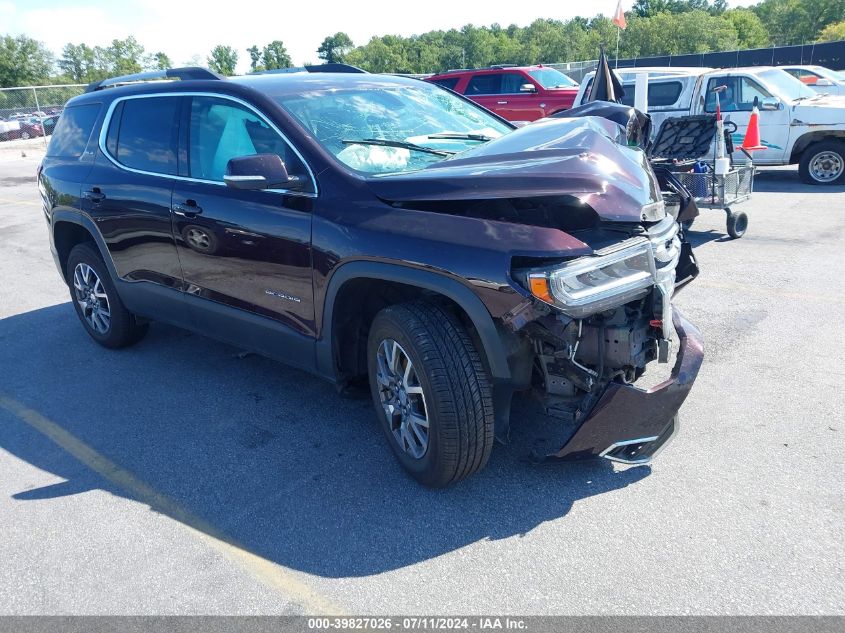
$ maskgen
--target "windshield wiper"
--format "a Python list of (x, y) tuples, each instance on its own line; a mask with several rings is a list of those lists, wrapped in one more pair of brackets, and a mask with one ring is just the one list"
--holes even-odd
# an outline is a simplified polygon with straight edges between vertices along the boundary
[(457, 153), (453, 151), (435, 149), (404, 141), (399, 141), (384, 139), (367, 138), (369, 139), (345, 139), (341, 141), (344, 144), (354, 144), (382, 146), (409, 149), (407, 150), (427, 153), (445, 157)]
[(438, 133), (429, 135), (427, 138), (432, 139), (466, 140), (482, 142), (487, 142), (495, 139), (484, 134), (465, 133)]

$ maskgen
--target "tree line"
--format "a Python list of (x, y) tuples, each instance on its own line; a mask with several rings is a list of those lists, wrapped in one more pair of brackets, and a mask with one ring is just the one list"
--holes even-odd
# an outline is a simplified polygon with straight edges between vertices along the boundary
[[(576, 17), (569, 20), (539, 19), (525, 27), (492, 25), (478, 27), (470, 24), (459, 29), (437, 30), (407, 37), (393, 35), (373, 36), (368, 43), (355, 47), (349, 35), (341, 32), (326, 37), (315, 51), (319, 59), (327, 63), (346, 62), (374, 72), (432, 73), (452, 68), (485, 66), (497, 63), (534, 64), (595, 59), (601, 45), (614, 55), (618, 30), (608, 17), (601, 15), (590, 18)], [(637, 0), (626, 16), (628, 23), (619, 40), (619, 56), (625, 58), (743, 49), (845, 39), (845, 0), (764, 0), (748, 8), (728, 8), (725, 0)], [(66, 43), (58, 58), (39, 41), (25, 36), (0, 35), (0, 87), (57, 83), (85, 83), (112, 76), (173, 67), (173, 60), (164, 52), (149, 52), (133, 37), (113, 40), (109, 46)], [(246, 49), (252, 72), (290, 67), (294, 64), (282, 40), (276, 40), (260, 47), (256, 44)], [(198, 55), (186, 63), (206, 66), (224, 75), (236, 74), (240, 51), (223, 43), (214, 47), (204, 60)]]

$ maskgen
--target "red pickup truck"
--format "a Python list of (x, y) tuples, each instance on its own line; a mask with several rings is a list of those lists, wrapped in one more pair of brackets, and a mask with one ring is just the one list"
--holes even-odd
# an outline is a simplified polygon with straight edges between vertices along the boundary
[(453, 70), (426, 78), (426, 80), (440, 85), (464, 95), (489, 110), (510, 121), (533, 121), (570, 108), (578, 92), (579, 84), (554, 68), (542, 66), (514, 66), (499, 65), (481, 69), (471, 69)]

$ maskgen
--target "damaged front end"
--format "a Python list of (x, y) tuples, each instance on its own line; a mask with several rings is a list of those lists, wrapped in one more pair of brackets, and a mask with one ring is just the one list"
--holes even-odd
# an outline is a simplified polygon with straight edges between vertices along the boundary
[[(677, 220), (666, 214), (661, 220), (625, 227), (614, 224), (613, 231), (626, 230), (626, 238), (594, 250), (594, 254), (542, 266), (516, 268), (512, 273), (516, 282), (533, 296), (506, 320), (528, 343), (533, 360), (533, 384), (542, 396), (546, 414), (567, 422), (563, 427), (575, 428), (563, 446), (546, 457), (576, 459), (600, 457), (627, 463), (646, 463), (674, 435), (678, 411), (696, 377), (703, 358), (701, 334), (670, 304), (675, 290), (696, 277), (698, 270), (690, 247), (681, 234)], [(669, 363), (675, 357), (671, 375), (649, 388), (639, 387), (648, 365)], [(599, 239), (602, 230), (578, 236), (586, 242)]]

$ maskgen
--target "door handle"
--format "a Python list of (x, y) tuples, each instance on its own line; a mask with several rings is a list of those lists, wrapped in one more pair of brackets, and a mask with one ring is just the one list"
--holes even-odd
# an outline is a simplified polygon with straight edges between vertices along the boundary
[(508, 103), (508, 101), (497, 101), (497, 104), (500, 105), (507, 105)]
[(82, 195), (84, 199), (90, 200), (93, 204), (98, 204), (104, 200), (106, 196), (102, 193), (98, 187), (95, 187), (90, 190), (84, 191)]
[(176, 203), (172, 205), (172, 209), (175, 214), (188, 218), (192, 218), (202, 213), (202, 208), (196, 204), (196, 202), (192, 200), (188, 200), (184, 203)]

